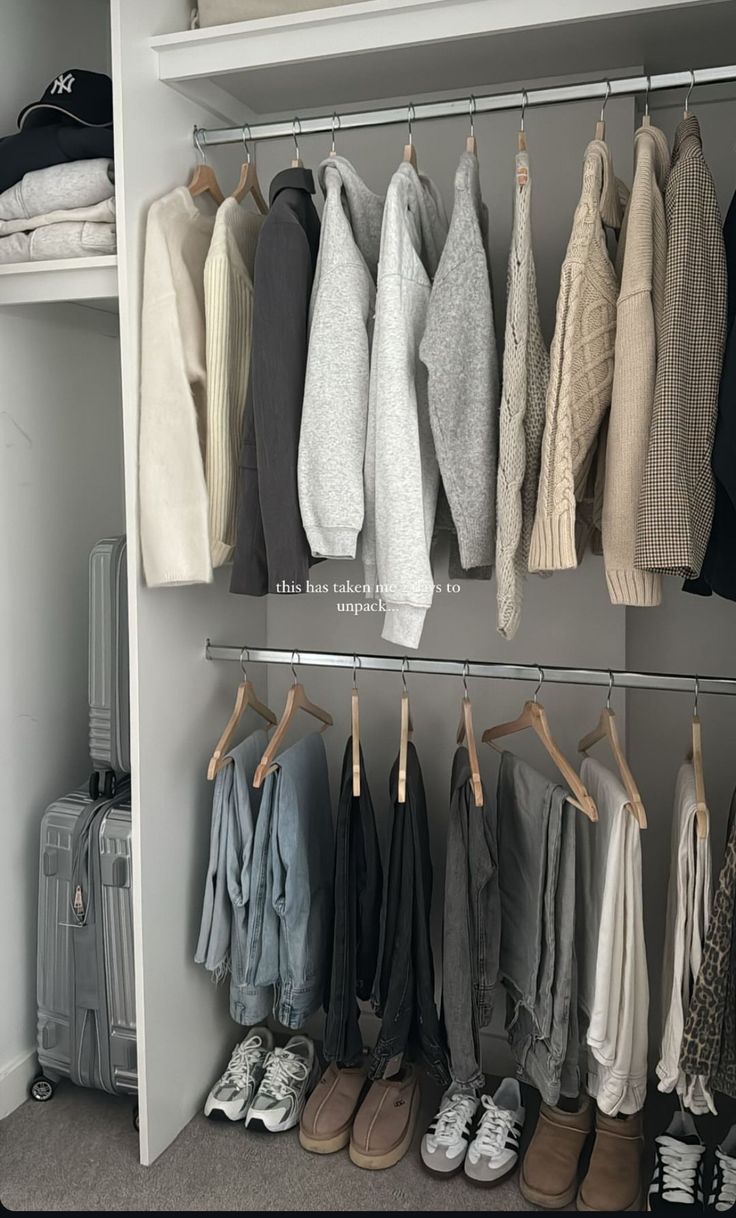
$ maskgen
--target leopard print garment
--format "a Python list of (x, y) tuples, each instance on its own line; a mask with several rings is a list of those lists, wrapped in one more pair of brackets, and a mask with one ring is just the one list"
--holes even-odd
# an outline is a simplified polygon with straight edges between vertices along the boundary
[(701, 966), (696, 980), (688, 1017), (683, 1036), (680, 1067), (688, 1074), (708, 1077), (711, 1089), (736, 1097), (736, 790), (731, 802), (726, 849), (703, 951)]

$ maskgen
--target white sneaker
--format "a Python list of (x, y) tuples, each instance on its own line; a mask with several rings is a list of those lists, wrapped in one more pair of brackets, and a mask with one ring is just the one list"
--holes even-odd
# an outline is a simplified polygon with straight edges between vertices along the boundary
[(476, 1183), (487, 1185), (496, 1185), (513, 1172), (519, 1159), (519, 1147), (525, 1116), (518, 1082), (512, 1078), (505, 1078), (493, 1096), (483, 1095), (480, 1101), (484, 1110), (474, 1138), (469, 1147), (465, 1161), (465, 1175)]
[(443, 1095), (438, 1112), (422, 1139), (420, 1154), (425, 1167), (434, 1174), (447, 1177), (462, 1169), (463, 1164), (470, 1140), (472, 1122), (479, 1105), (479, 1099), (473, 1090), (461, 1089), (454, 1085)]
[(271, 1133), (286, 1131), (297, 1125), (309, 1093), (317, 1081), (319, 1066), (312, 1041), (306, 1036), (298, 1035), (290, 1038), (285, 1047), (273, 1049), (267, 1060), (265, 1071), (258, 1091), (249, 1107), (246, 1119), (246, 1127)]
[(266, 1027), (253, 1028), (243, 1041), (237, 1045), (231, 1056), (227, 1069), (210, 1091), (204, 1106), (205, 1115), (213, 1119), (236, 1121), (245, 1119), (248, 1108), (259, 1087), (269, 1054), (273, 1048), (274, 1040), (272, 1032)]

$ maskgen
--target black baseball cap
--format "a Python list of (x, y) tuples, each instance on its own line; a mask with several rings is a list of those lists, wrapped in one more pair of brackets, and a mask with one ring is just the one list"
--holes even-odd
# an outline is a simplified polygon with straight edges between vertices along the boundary
[(112, 97), (112, 83), (110, 77), (105, 74), (78, 69), (71, 69), (56, 76), (46, 89), (41, 99), (25, 107), (18, 116), (18, 128), (24, 128), (69, 122), (91, 127), (111, 127), (113, 120)]

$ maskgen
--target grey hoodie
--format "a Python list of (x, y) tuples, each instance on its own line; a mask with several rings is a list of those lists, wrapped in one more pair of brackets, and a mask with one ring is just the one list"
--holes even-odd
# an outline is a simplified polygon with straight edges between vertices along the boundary
[(472, 152), (463, 152), (455, 176), (455, 199), (449, 231), (431, 293), (426, 329), (419, 351), (429, 375), (429, 410), (433, 437), (442, 480), (458, 539), (461, 566), (466, 571), (492, 565), (495, 551), (495, 488), (498, 438), (499, 388), (498, 363), (487, 249), (488, 212), (481, 198), (478, 159)]
[(314, 557), (353, 558), (364, 517), (363, 470), (368, 409), (370, 352), (384, 200), (370, 191), (346, 159), (331, 155), (319, 168), (319, 181), (325, 195), (320, 246), (311, 301), (311, 325), (298, 457), (298, 489), (303, 526)]
[(366, 516), (362, 544), (366, 582), (387, 605), (382, 638), (399, 645), (418, 648), (426, 613), (431, 604), (434, 588), (430, 552), (439, 485), (439, 472), (429, 417), (426, 370), (419, 358), (419, 346), (425, 330), (432, 283), (448, 231), (443, 204), (433, 184), (404, 161), (394, 174), (387, 193), (382, 228), (365, 463)]

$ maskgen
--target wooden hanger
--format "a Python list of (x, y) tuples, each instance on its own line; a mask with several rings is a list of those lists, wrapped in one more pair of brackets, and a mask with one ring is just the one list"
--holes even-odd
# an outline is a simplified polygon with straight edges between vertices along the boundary
[(476, 110), (476, 103), (475, 98), (472, 94), (469, 99), (470, 131), (466, 139), (466, 151), (477, 157), (477, 143), (474, 131), (474, 117)]
[(606, 91), (602, 105), (599, 119), (596, 125), (594, 138), (601, 141), (605, 141), (605, 121), (604, 117), (606, 105), (611, 92), (611, 88), (610, 81), (606, 80)]
[(540, 679), (532, 700), (525, 703), (522, 711), (517, 719), (489, 728), (483, 733), (482, 741), (495, 746), (495, 741), (528, 728), (532, 728), (567, 783), (572, 795), (568, 797), (568, 801), (585, 813), (593, 821), (597, 821), (598, 815), (596, 806), (577, 773), (564, 756), (555, 742), (551, 732), (545, 710), (538, 700), (538, 695), (544, 680), (544, 671), (539, 665)]
[(244, 648), (241, 652), (240, 661), (243, 678), (237, 690), (234, 708), (218, 741), (208, 764), (207, 777), (209, 781), (213, 780), (218, 772), (226, 764), (226, 755), (235, 732), (243, 715), (248, 708), (252, 709), (271, 725), (276, 725), (278, 719), (272, 710), (259, 700), (254, 687), (248, 679), (243, 662), (243, 654), (248, 650)]
[(408, 689), (406, 682), (405, 674), (408, 669), (408, 660), (404, 657), (401, 671), (403, 687), (401, 702), (401, 715), (397, 802), (402, 804), (406, 803), (406, 789), (408, 746), (413, 734), (413, 728)]
[(333, 110), (331, 130), (331, 146), (329, 156), (335, 158), (337, 155), (335, 135), (336, 131), (340, 129), (341, 123), (338, 113)]
[[(527, 151), (527, 144), (525, 130), (525, 111), (528, 97), (526, 89), (522, 89), (522, 98), (521, 105), (520, 124), (517, 139), (517, 151), (522, 152)], [(524, 182), (520, 184), (526, 184), (526, 177)]]
[(359, 698), (356, 677), (356, 669), (358, 665), (358, 657), (354, 655), (353, 680), (351, 695), (351, 732), (352, 754), (352, 793), (355, 798), (359, 797), (361, 792), (360, 739)]
[(644, 114), (642, 120), (642, 127), (647, 127), (651, 126), (651, 120), (649, 110), (649, 95), (651, 84), (651, 78), (649, 73), (646, 78), (647, 84), (645, 98)]
[(605, 706), (602, 710), (597, 727), (581, 739), (578, 745), (579, 752), (586, 754), (594, 745), (602, 740), (607, 740), (617, 765), (620, 777), (628, 798), (627, 807), (642, 829), (647, 827), (646, 812), (638, 789), (620, 743), (615, 714), (610, 705), (614, 681), (613, 672), (609, 671), (609, 687)]
[(408, 109), (407, 121), (408, 125), (408, 143), (405, 144), (403, 152), (403, 160), (411, 164), (414, 169), (417, 170), (417, 160), (416, 149), (413, 140), (413, 124), (415, 113), (414, 105), (410, 103)]
[(689, 106), (689, 100), (695, 84), (695, 79), (694, 72), (691, 68), (689, 71), (690, 77), (690, 82), (684, 104), (683, 116), (686, 120), (690, 115)]
[(298, 710), (302, 710), (316, 718), (326, 727), (333, 724), (332, 715), (309, 700), (303, 685), (298, 681), (293, 658), (291, 666), (294, 680), (288, 694), (283, 714), (255, 772), (253, 786), (259, 789), (273, 764), (275, 757)]
[(188, 184), (188, 189), (193, 198), (208, 192), (218, 205), (224, 202), (224, 197), (214, 172), (207, 162), (203, 148), (199, 129), (195, 125), (193, 133), (193, 141), (196, 149), (201, 159), (199, 164), (195, 168)]
[(268, 205), (262, 193), (255, 163), (252, 159), (249, 146), (246, 140), (244, 124), (242, 138), (247, 158), (241, 166), (240, 179), (231, 196), (239, 203), (250, 193), (260, 213), (264, 215), (268, 212)]
[(696, 674), (695, 679), (695, 696), (693, 712), (691, 723), (691, 745), (687, 759), (692, 762), (694, 774), (696, 797), (696, 818), (697, 834), (700, 839), (707, 838), (709, 829), (709, 813), (706, 801), (702, 744), (702, 735), (701, 722), (698, 712), (699, 690), (699, 681)]
[(291, 168), (303, 168), (303, 162), (301, 156), (300, 149), (297, 136), (301, 134), (301, 123), (298, 117), (295, 117), (292, 124), (292, 137), (294, 142), (295, 154), (291, 162)]
[(484, 803), (484, 797), (472, 717), (472, 707), (469, 695), (467, 680), (469, 673), (469, 662), (465, 660), (463, 675), (464, 694), (462, 702), (460, 722), (457, 733), (457, 744), (459, 745), (466, 741), (470, 765), (475, 807), (482, 807)]

